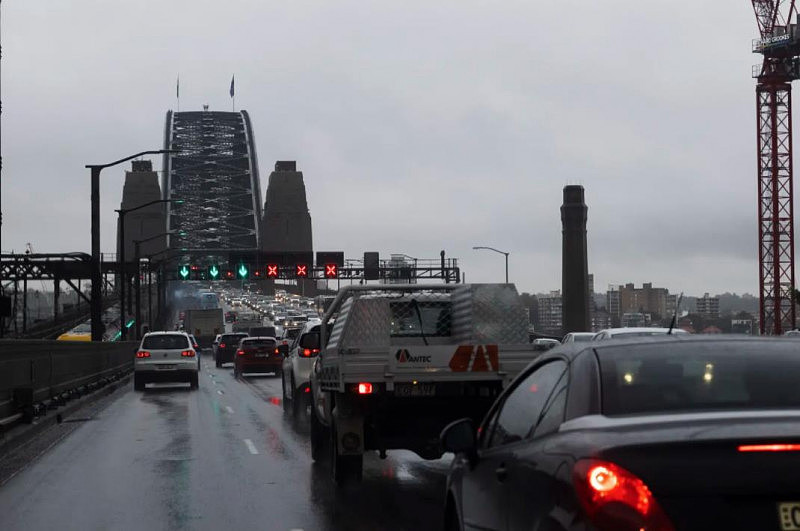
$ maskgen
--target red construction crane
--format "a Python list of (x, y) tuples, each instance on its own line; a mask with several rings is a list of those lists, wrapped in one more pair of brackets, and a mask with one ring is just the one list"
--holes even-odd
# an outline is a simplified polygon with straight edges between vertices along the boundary
[(794, 276), (793, 191), (791, 100), (791, 81), (800, 78), (800, 34), (795, 20), (798, 15), (794, 0), (752, 0), (761, 38), (754, 42), (753, 52), (763, 54), (763, 64), (754, 68), (753, 75), (758, 80), (756, 88), (757, 109), (759, 253), (760, 311), (760, 334), (778, 335), (795, 327), (795, 306), (793, 298)]

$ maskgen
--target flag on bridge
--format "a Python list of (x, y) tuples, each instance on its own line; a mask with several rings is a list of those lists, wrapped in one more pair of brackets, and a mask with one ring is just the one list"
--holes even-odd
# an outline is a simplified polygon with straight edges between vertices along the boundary
[(234, 96), (234, 76), (232, 76), (232, 78), (230, 86), (230, 97), (233, 98)]

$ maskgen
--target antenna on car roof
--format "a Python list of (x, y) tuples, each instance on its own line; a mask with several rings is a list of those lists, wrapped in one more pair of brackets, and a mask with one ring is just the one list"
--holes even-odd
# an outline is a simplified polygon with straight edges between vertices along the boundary
[(669, 329), (667, 335), (671, 335), (676, 323), (677, 315), (682, 299), (683, 295), (682, 291), (677, 301), (676, 305), (671, 321)]

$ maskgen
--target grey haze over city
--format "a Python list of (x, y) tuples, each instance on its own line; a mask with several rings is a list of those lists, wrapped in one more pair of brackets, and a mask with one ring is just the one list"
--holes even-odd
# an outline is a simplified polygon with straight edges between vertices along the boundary
[[(176, 78), (180, 76), (180, 110), (231, 110), (229, 84), (235, 74), (235, 107), (251, 114), (264, 189), (274, 160), (296, 160), (305, 177), (316, 250), (341, 250), (354, 259), (369, 250), (435, 259), (442, 248), (459, 262), (471, 283), (503, 280), (503, 256), (471, 248), (482, 245), (509, 251), (510, 280), (523, 292), (550, 291), (561, 286), (561, 193), (565, 184), (583, 184), (589, 209), (589, 268), (599, 292), (609, 284), (646, 282), (691, 294), (758, 291), (754, 86), (750, 67), (762, 59), (749, 53), (756, 31), (749, 3), (720, 0), (677, 4), (673, 1), (536, 2), (522, 1), (295, 2), (243, 1), (5, 1), (2, 16), (2, 252), (22, 252), (29, 241), (37, 252), (89, 251), (89, 173), (85, 164), (109, 162), (139, 151), (162, 148), (165, 111), (176, 108)], [(125, 165), (102, 173), (103, 251), (115, 250), (114, 211), (120, 204)]]

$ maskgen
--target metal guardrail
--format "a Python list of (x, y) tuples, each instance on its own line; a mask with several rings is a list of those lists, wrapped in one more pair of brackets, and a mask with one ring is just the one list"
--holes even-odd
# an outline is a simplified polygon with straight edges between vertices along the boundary
[(44, 404), (57, 403), (89, 391), (105, 380), (109, 381), (120, 374), (132, 370), (135, 351), (138, 346), (138, 342), (72, 342), (41, 340), (0, 340), (0, 420), (23, 416), (28, 420), (32, 419), (34, 412)]

